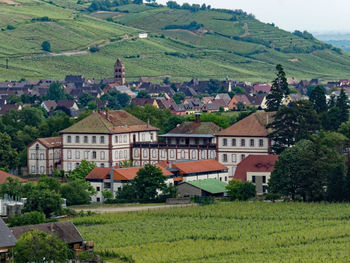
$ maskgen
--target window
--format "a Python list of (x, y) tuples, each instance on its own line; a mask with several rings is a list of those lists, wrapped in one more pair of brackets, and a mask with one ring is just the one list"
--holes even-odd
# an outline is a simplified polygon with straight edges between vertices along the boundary
[(166, 157), (166, 152), (167, 151), (163, 150), (161, 152), (161, 157), (164, 158)]
[(127, 135), (124, 135), (123, 138), (124, 143), (127, 143)]
[(119, 158), (120, 160), (123, 159), (123, 151), (120, 151), (119, 154)]
[(67, 153), (67, 158), (70, 159), (72, 158), (72, 154), (71, 150), (68, 150)]
[(154, 137), (153, 133), (150, 133), (150, 138), (152, 142)]
[(206, 159), (206, 151), (202, 151), (201, 153), (201, 157), (202, 159)]
[(143, 152), (143, 157), (146, 158), (147, 158), (148, 154), (147, 153), (147, 149), (144, 149)]
[(67, 139), (67, 143), (71, 143), (71, 136), (68, 136)]
[(96, 191), (99, 192), (100, 191), (100, 187), (96, 187)]
[(192, 159), (194, 159), (195, 160), (197, 156), (196, 151), (193, 150), (192, 153)]
[(34, 175), (35, 171), (35, 166), (31, 166), (31, 173), (33, 173)]
[(143, 133), (141, 137), (142, 138), (141, 141), (145, 141), (145, 134)]
[(174, 158), (174, 154), (175, 156), (174, 151), (175, 150), (171, 150), (170, 153), (170, 158)]
[(97, 153), (96, 155), (96, 151), (93, 151), (92, 154), (92, 159), (96, 159)]
[(118, 136), (115, 136), (115, 143), (118, 143)]
[(100, 143), (103, 144), (105, 143), (105, 138), (106, 137), (102, 136), (100, 138)]
[(250, 146), (253, 147), (254, 147), (255, 144), (254, 139), (250, 139)]
[(100, 153), (100, 159), (103, 160), (105, 159), (105, 152), (103, 151), (101, 152)]
[(137, 149), (135, 149), (134, 154), (135, 157), (138, 157), (139, 155), (139, 150)]
[(185, 151), (183, 149), (181, 152), (181, 158), (184, 159), (185, 159)]
[(227, 146), (227, 139), (223, 139), (223, 146)]
[(92, 143), (94, 143), (95, 145), (96, 141), (96, 136), (92, 136)]
[(157, 156), (156, 151), (157, 150), (152, 150), (152, 157), (155, 158), (156, 158), (156, 154)]
[(88, 136), (84, 136), (84, 143), (88, 143)]
[(105, 167), (104, 163), (101, 163), (100, 167), (103, 168)]
[(241, 139), (241, 146), (244, 147), (245, 147), (245, 139)]
[(35, 154), (33, 152), (31, 155), (31, 159), (35, 159)]
[(72, 165), (73, 164), (69, 163), (68, 162), (67, 167), (69, 171), (72, 170)]
[(85, 151), (84, 154), (84, 159), (88, 159), (89, 152), (87, 151)]
[(44, 166), (40, 166), (40, 173), (43, 174), (44, 172)]
[(237, 154), (232, 154), (232, 162), (235, 163), (237, 162), (236, 155)]
[(44, 160), (44, 154), (42, 152), (40, 155), (40, 160)]
[(100, 202), (100, 198), (98, 196), (96, 200), (98, 201), (96, 202)]
[(256, 181), (256, 176), (252, 176), (252, 183), (255, 183)]
[(124, 158), (127, 159), (128, 157), (127, 158), (128, 154), (127, 150), (124, 150)]
[(236, 146), (236, 139), (232, 139), (232, 146)]
[(266, 193), (267, 191), (267, 187), (265, 186), (263, 186), (263, 193)]
[(266, 176), (263, 176), (262, 179), (262, 183), (265, 184), (266, 184)]
[(259, 139), (259, 145), (260, 147), (264, 147), (264, 140), (263, 139)]
[(79, 167), (79, 163), (76, 163), (75, 166), (75, 168), (78, 168)]
[(245, 159), (245, 154), (242, 154), (241, 157), (241, 161)]
[(223, 154), (223, 162), (227, 162), (227, 154)]
[(214, 159), (215, 157), (215, 151), (211, 151), (210, 156), (211, 159)]
[(76, 151), (75, 154), (76, 159), (80, 159), (80, 151)]
[(227, 182), (227, 176), (225, 176), (225, 182)]
[(75, 143), (80, 143), (80, 138), (81, 137), (77, 136), (75, 138)]

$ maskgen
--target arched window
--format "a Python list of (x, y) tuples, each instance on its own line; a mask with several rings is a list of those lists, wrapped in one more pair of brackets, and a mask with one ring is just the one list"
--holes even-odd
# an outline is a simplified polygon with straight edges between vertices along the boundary
[(77, 136), (75, 138), (75, 143), (80, 143), (80, 138), (81, 137)]

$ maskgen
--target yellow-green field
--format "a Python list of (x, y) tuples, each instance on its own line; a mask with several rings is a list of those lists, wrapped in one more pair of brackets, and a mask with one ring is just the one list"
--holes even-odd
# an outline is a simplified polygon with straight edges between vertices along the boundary
[(95, 251), (106, 255), (114, 251), (114, 257), (108, 256), (108, 262), (277, 262), (349, 262), (350, 252), (350, 204), (330, 204), (320, 203), (308, 204), (302, 203), (224, 202), (208, 206), (203, 206), (144, 212), (135, 212), (112, 214), (102, 214), (78, 218), (73, 220), (86, 240), (93, 240), (95, 244)]

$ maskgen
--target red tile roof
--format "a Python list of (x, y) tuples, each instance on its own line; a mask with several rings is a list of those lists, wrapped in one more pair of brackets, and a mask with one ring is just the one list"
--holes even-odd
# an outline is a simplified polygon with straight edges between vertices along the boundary
[[(133, 180), (137, 175), (137, 172), (144, 167), (132, 167), (130, 168), (123, 168), (114, 170), (114, 180), (127, 181)], [(162, 167), (157, 165), (157, 167), (159, 167), (161, 169), (164, 176), (172, 176), (173, 174), (166, 169)]]
[(110, 168), (95, 168), (84, 178), (88, 180), (89, 179), (102, 180), (107, 178), (107, 176), (110, 172)]
[(240, 162), (237, 167), (234, 177), (234, 179), (245, 181), (247, 180), (246, 175), (247, 177), (247, 172), (273, 172), (275, 163), (278, 159), (278, 155), (249, 155), (249, 156)]
[(200, 161), (194, 161), (177, 163), (173, 163), (171, 167), (178, 169), (180, 174), (188, 174), (204, 172), (227, 170), (228, 168), (217, 161), (215, 160), (202, 160)]
[(216, 134), (219, 136), (246, 136), (250, 137), (251, 136), (266, 137), (271, 131), (266, 128), (267, 124), (269, 124), (273, 121), (273, 117), (275, 114), (275, 112), (256, 112), (241, 120), (224, 130)]
[(9, 177), (10, 177), (14, 179), (18, 179), (21, 182), (25, 182), (26, 180), (14, 175), (8, 173), (4, 171), (0, 170), (0, 184), (5, 183), (8, 176)]

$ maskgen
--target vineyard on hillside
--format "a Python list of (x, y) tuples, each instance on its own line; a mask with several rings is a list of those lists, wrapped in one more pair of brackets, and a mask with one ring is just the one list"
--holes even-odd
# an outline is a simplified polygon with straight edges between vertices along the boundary
[(74, 219), (73, 221), (86, 240), (93, 240), (95, 244), (95, 251), (105, 256), (109, 262), (318, 262), (348, 262), (349, 255), (350, 229), (350, 204), (314, 204), (300, 203), (224, 202), (212, 205), (156, 211), (93, 215)]

